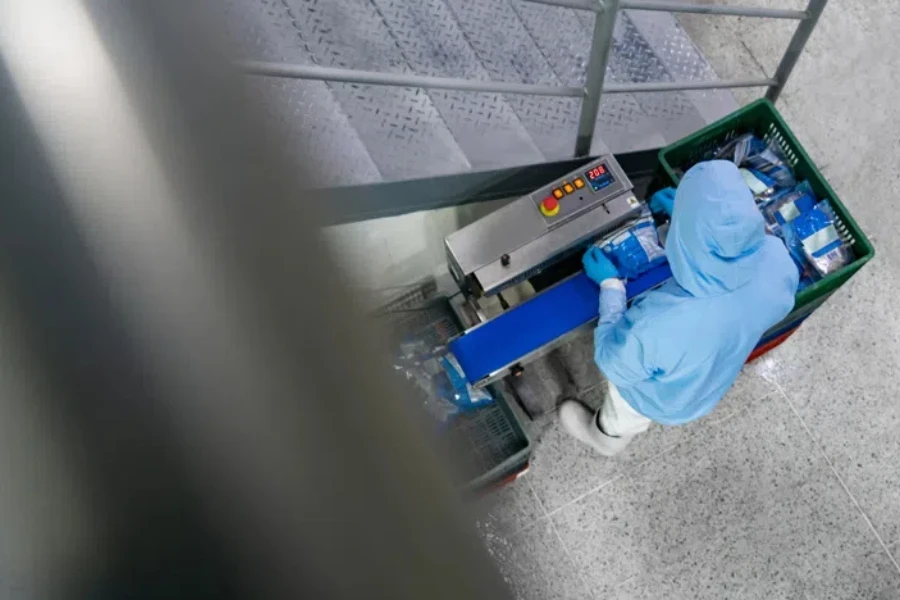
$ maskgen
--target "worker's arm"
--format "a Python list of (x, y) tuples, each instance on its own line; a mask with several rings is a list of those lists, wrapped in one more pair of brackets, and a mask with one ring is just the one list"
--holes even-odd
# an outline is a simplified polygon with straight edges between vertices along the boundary
[(651, 197), (650, 204), (651, 211), (655, 214), (664, 214), (671, 217), (673, 213), (676, 189), (672, 187), (668, 187), (658, 191)]
[(595, 350), (594, 357), (597, 364), (607, 378), (618, 386), (626, 385), (650, 378), (653, 369), (646, 361), (647, 357), (643, 344), (635, 333), (632, 324), (627, 318), (623, 319), (626, 309), (626, 288), (615, 267), (598, 247), (592, 246), (583, 256), (583, 265), (588, 276), (600, 285), (599, 310), (598, 324), (594, 332)]
[(600, 285), (599, 319), (598, 324), (598, 330), (602, 327), (608, 328), (613, 325), (621, 319), (626, 309), (626, 289), (622, 280), (617, 278), (609, 278), (602, 281)]
[[(631, 385), (650, 378), (654, 370), (649, 361), (649, 353), (633, 323), (625, 313), (625, 293), (624, 286), (620, 280), (608, 280), (603, 282), (607, 286), (601, 285), (600, 304), (600, 317), (594, 333), (594, 360), (606, 378), (619, 387)], [(612, 281), (621, 285), (621, 290), (614, 287)]]
[(583, 257), (582, 261), (585, 271), (589, 278), (601, 287), (599, 310), (600, 316), (599, 321), (601, 326), (605, 324), (613, 324), (620, 319), (625, 310), (626, 304), (626, 291), (617, 269), (599, 247), (593, 245), (588, 248)]

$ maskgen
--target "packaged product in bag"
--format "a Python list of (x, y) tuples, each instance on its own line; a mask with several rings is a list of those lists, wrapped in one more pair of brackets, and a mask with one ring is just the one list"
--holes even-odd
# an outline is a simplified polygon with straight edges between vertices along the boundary
[(781, 149), (774, 143), (767, 143), (752, 134), (744, 134), (731, 140), (721, 147), (715, 154), (715, 158), (732, 161), (736, 166), (748, 168), (765, 175), (775, 181), (777, 187), (793, 187), (796, 183), (796, 179)]
[(622, 276), (628, 279), (633, 279), (652, 268), (665, 263), (666, 258), (664, 249), (660, 243), (654, 220), (649, 211), (645, 209), (638, 222), (625, 231), (600, 244), (601, 249), (617, 268)]
[(410, 340), (401, 344), (399, 351), (394, 360), (394, 369), (418, 389), (417, 397), (424, 411), (439, 424), (446, 425), (461, 413), (492, 403), (494, 398), (487, 390), (474, 388), (467, 382), (457, 359), (443, 348), (432, 348), (420, 340)]
[(804, 255), (820, 276), (825, 276), (839, 269), (849, 263), (853, 258), (851, 250), (840, 236), (834, 224), (836, 219), (832, 208), (827, 200), (823, 200), (810, 210), (801, 214), (791, 221), (789, 226), (800, 241)]
[(799, 215), (812, 209), (816, 204), (816, 198), (807, 181), (803, 182), (792, 188), (781, 191), (764, 203), (760, 207), (767, 222), (783, 225), (793, 220)]

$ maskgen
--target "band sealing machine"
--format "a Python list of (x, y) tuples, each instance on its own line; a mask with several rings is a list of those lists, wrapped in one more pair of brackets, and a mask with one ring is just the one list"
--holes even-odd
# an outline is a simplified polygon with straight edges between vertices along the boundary
[[(449, 235), (445, 240), (449, 268), (461, 291), (451, 298), (451, 307), (467, 329), (449, 343), (448, 348), (458, 360), (469, 382), (480, 387), (511, 374), (517, 375), (527, 363), (540, 357), (584, 329), (592, 327), (597, 319), (599, 289), (581, 269), (580, 258), (588, 245), (615, 235), (632, 224), (646, 204), (635, 196), (630, 180), (612, 155), (607, 154)], [(625, 284), (629, 300), (667, 280), (672, 273), (664, 264)]]

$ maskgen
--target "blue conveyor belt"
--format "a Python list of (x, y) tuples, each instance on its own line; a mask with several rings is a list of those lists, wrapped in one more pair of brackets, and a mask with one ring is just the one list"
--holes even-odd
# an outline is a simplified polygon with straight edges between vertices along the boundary
[[(582, 272), (577, 275), (545, 291), (462, 335), (449, 344), (449, 349), (458, 360), (469, 382), (473, 383), (521, 359), (531, 352), (598, 317), (599, 287)], [(668, 265), (662, 265), (649, 271), (637, 279), (626, 283), (627, 297), (631, 299), (670, 278), (671, 271)]]

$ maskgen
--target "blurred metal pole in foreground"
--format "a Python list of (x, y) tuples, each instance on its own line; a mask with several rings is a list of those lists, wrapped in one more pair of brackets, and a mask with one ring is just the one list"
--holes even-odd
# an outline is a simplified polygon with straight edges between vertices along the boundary
[(72, 597), (486, 598), (505, 598), (506, 591), (473, 529), (462, 515), (451, 487), (391, 381), (383, 350), (341, 286), (318, 235), (315, 197), (298, 186), (296, 165), (287, 165), (240, 95), (223, 60), (213, 61), (216, 44), (199, 36), (206, 16), (173, 2), (126, 9), (116, 3), (0, 0), (0, 197), (0, 561), (41, 594)]

